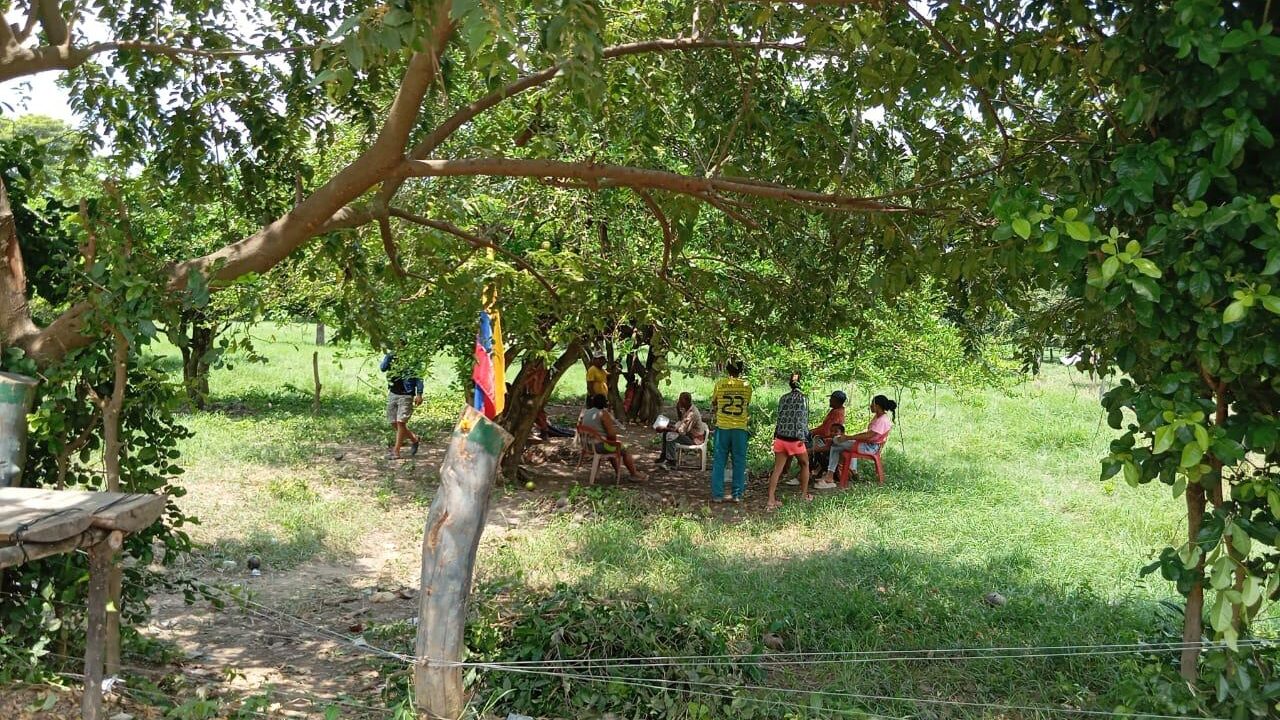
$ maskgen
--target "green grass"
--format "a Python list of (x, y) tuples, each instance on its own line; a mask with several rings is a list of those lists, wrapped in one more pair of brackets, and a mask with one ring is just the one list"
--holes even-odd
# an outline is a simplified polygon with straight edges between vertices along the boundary
[[(647, 510), (604, 513), (579, 523), (559, 517), (484, 546), (477, 573), (534, 594), (564, 584), (595, 597), (649, 597), (725, 628), (750, 643), (772, 627), (794, 648), (808, 651), (1123, 643), (1151, 637), (1158, 627), (1157, 603), (1172, 591), (1157, 575), (1140, 580), (1137, 570), (1179, 533), (1178, 505), (1161, 485), (1137, 490), (1098, 481), (1098, 463), (1112, 434), (1102, 421), (1095, 388), (1073, 386), (1067, 371), (1054, 366), (1041, 378), (1004, 389), (906, 393), (885, 455), (888, 484), (883, 489), (864, 485), (802, 506), (789, 491), (783, 511), (731, 525), (688, 514)], [(310, 410), (310, 389), (311, 328), (262, 326), (253, 331), (268, 363), (240, 365), (212, 376), (213, 408), (185, 418), (196, 434), (183, 448), (192, 493), (182, 501), (205, 521), (195, 534), (213, 556), (251, 551), (284, 568), (318, 556), (342, 563), (384, 538), (415, 548), (434, 473), (369, 459), (364, 474), (352, 477), (332, 456), (338, 452), (377, 454), (384, 443), (383, 387), (375, 355), (357, 349), (320, 348), (325, 406), (317, 417)], [(1116, 681), (1121, 659), (1104, 657), (1041, 660), (945, 661), (834, 666), (774, 677), (771, 682), (870, 694), (928, 696), (1020, 704), (1092, 703)], [(449, 362), (433, 366), (420, 428), (446, 431), (461, 404)], [(751, 460), (758, 470), (769, 460), (763, 437), (780, 388), (757, 388), (757, 433)], [(877, 708), (934, 717), (1010, 717), (1026, 713), (890, 705)], [(711, 379), (677, 377), (668, 395), (689, 387), (704, 406)], [(583, 387), (581, 368), (573, 369), (556, 394), (567, 400)], [(851, 388), (850, 421), (861, 416), (864, 397), (883, 388)], [(981, 599), (992, 590), (1009, 598), (1004, 607), (989, 607)], [(813, 388), (810, 397), (822, 398), (829, 388)]]

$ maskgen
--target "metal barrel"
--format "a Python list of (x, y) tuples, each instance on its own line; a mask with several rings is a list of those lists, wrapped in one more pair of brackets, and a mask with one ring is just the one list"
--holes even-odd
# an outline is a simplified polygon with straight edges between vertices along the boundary
[(0, 487), (18, 486), (26, 459), (27, 415), (34, 400), (38, 380), (23, 375), (0, 372)]

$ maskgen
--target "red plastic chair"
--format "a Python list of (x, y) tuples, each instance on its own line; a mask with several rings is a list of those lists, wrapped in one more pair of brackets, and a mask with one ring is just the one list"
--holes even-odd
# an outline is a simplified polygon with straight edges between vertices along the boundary
[(889, 435), (887, 432), (878, 442), (879, 448), (875, 454), (859, 452), (858, 447), (862, 442), (855, 443), (853, 448), (843, 451), (838, 469), (839, 485), (841, 489), (847, 488), (853, 463), (858, 459), (868, 459), (873, 461), (877, 476), (879, 485), (884, 485), (884, 476), (883, 463), (881, 455), (887, 442)]

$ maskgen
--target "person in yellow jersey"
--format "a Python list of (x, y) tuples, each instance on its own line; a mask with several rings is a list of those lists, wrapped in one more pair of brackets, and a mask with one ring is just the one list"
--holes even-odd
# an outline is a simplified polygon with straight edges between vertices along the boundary
[[(742, 378), (743, 366), (741, 361), (729, 361), (726, 370), (728, 376), (718, 381), (715, 385), (712, 396), (712, 412), (715, 426), (713, 463), (711, 483), (713, 502), (728, 501), (741, 502), (745, 492), (749, 412), (752, 390), (750, 383)], [(726, 460), (731, 456), (733, 465), (732, 494), (726, 493), (724, 486), (724, 472)]]
[(607, 374), (605, 370), (605, 356), (596, 355), (592, 359), (586, 373), (587, 395), (588, 400), (596, 395), (603, 395), (608, 396), (607, 378)]

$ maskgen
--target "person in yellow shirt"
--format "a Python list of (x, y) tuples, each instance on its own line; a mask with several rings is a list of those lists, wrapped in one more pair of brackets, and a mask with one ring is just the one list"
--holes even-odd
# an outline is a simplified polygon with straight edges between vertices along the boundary
[(587, 396), (589, 400), (596, 395), (603, 395), (608, 396), (607, 379), (607, 374), (605, 370), (605, 357), (597, 355), (593, 357), (591, 363), (586, 372)]
[[(728, 376), (715, 384), (712, 396), (712, 410), (715, 426), (713, 463), (711, 480), (713, 501), (731, 500), (740, 503), (745, 492), (749, 412), (752, 390), (750, 383), (740, 377), (743, 371), (742, 362), (734, 360), (729, 362), (726, 369)], [(732, 494), (725, 493), (723, 476), (726, 460), (732, 454), (733, 469)]]

